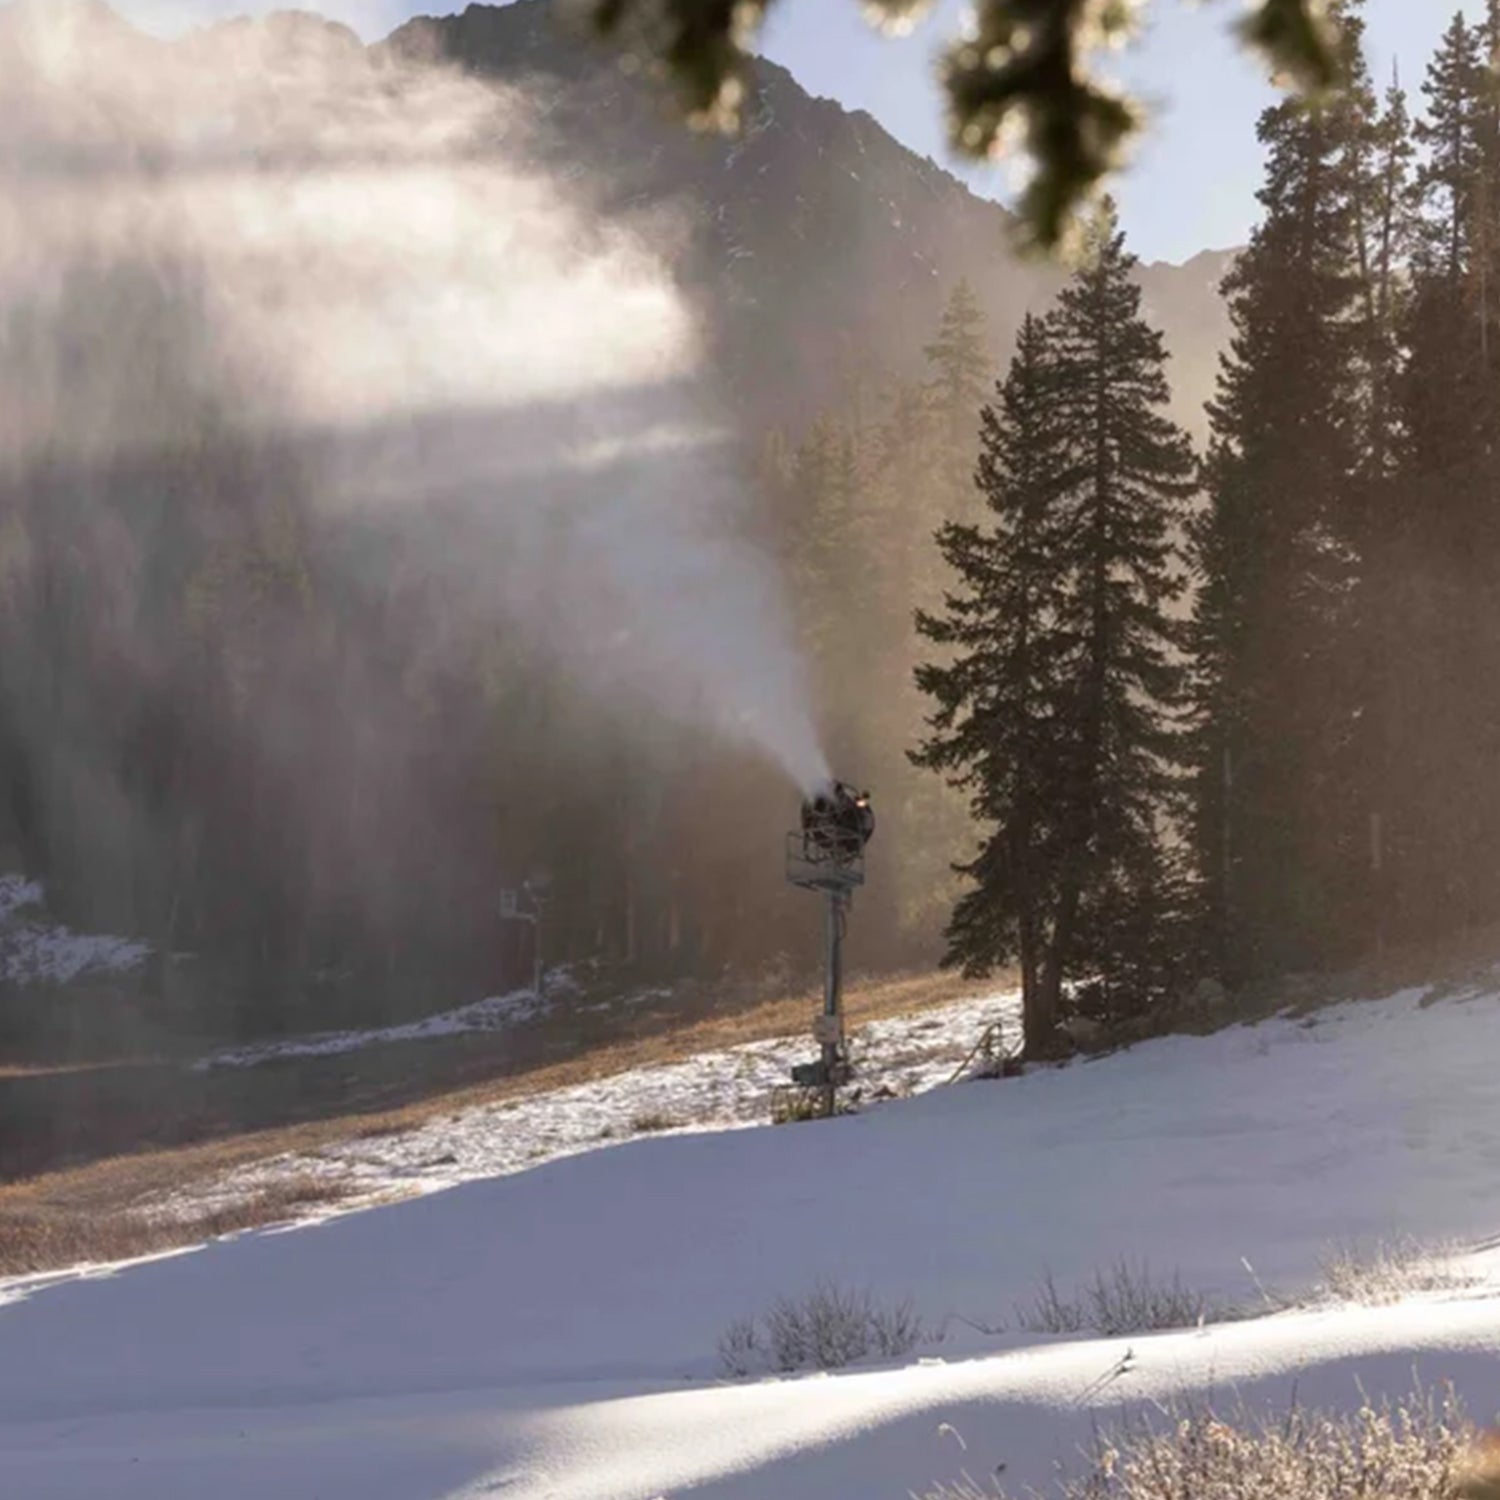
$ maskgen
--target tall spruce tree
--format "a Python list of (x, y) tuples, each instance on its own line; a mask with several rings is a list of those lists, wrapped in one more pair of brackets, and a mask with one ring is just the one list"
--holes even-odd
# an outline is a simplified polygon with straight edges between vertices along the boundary
[[(1480, 314), (1490, 278), (1489, 251), (1494, 184), (1490, 183), (1494, 102), (1487, 84), (1482, 29), (1469, 26), (1458, 13), (1445, 35), (1424, 82), (1425, 111), (1414, 132), (1424, 155), (1416, 181), (1422, 204), (1411, 314), (1407, 329), (1410, 356), (1406, 395), (1408, 468), (1431, 475), (1468, 466), (1480, 441), (1489, 394), (1485, 368), (1489, 320)], [(1459, 525), (1458, 508), (1444, 504), (1443, 517)], [(1458, 535), (1456, 543), (1465, 548), (1473, 539)], [(1472, 508), (1464, 525), (1479, 520)]]
[(936, 534), (939, 552), (958, 578), (942, 613), (918, 612), (917, 631), (943, 650), (943, 661), (917, 667), (916, 682), (935, 701), (928, 740), (911, 756), (914, 763), (940, 772), (969, 796), (974, 821), (992, 828), (973, 858), (956, 867), (975, 884), (957, 903), (948, 928), (948, 961), (977, 976), (1018, 960), (1022, 972), (1023, 1026), (1028, 1051), (1048, 1050), (1058, 1016), (1041, 988), (1056, 908), (1055, 809), (1060, 802), (1059, 763), (1050, 753), (1049, 732), (1058, 718), (1059, 643), (1054, 625), (1063, 578), (1059, 556), (1060, 494), (1063, 453), (1054, 410), (1050, 345), (1042, 322), (1028, 316), (996, 400), (980, 412), (981, 451), (974, 479), (991, 516), (987, 525), (948, 520)]
[(1093, 974), (1093, 1003), (1112, 1016), (1149, 1006), (1171, 982), (1181, 943), (1175, 932), (1180, 884), (1172, 837), (1182, 812), (1186, 750), (1182, 727), (1186, 682), (1183, 625), (1171, 612), (1187, 587), (1179, 540), (1198, 481), (1190, 439), (1165, 415), (1171, 399), (1162, 334), (1144, 321), (1132, 257), (1107, 205), (1089, 263), (1063, 291), (1047, 326), (1055, 347), (1055, 402), (1068, 456), (1060, 560), (1069, 583), (1060, 598), (1055, 625), (1068, 649), (1061, 763), (1067, 778), (1059, 808), (1061, 852), (1054, 942), (1042, 980), (1045, 1004), (1057, 1005), (1064, 978)]
[(1394, 78), (1381, 111), (1361, 99), (1368, 116), (1367, 145), (1353, 201), (1360, 295), (1356, 356), (1358, 424), (1354, 473), (1350, 476), (1349, 543), (1356, 558), (1350, 624), (1353, 647), (1348, 682), (1358, 710), (1350, 787), (1365, 807), (1369, 832), (1369, 876), (1362, 901), (1351, 900), (1350, 926), (1376, 948), (1395, 935), (1392, 831), (1399, 829), (1398, 758), (1406, 734), (1407, 668), (1411, 660), (1410, 577), (1406, 562), (1411, 519), (1398, 478), (1403, 437), (1401, 404), (1409, 294), (1408, 266), (1415, 246), (1414, 139), (1405, 95)]
[(1144, 323), (1130, 257), (1110, 215), (1097, 229), (1089, 262), (1062, 294), (1054, 314), (1027, 322), (997, 404), (982, 413), (982, 450), (976, 481), (994, 520), (988, 527), (952, 522), (939, 533), (941, 552), (960, 578), (942, 613), (919, 615), (918, 630), (935, 644), (956, 648), (952, 661), (919, 668), (918, 683), (936, 700), (931, 736), (913, 758), (968, 789), (976, 820), (995, 828), (963, 871), (976, 885), (958, 903), (948, 930), (949, 961), (981, 974), (1015, 958), (1022, 969), (1026, 1053), (1035, 1057), (1057, 1052), (1064, 981), (1090, 976), (1098, 1004), (1113, 1012), (1151, 1002), (1164, 983), (1171, 945), (1161, 941), (1172, 889), (1170, 844), (1183, 756), (1174, 717), (1181, 704), (1183, 674), (1169, 607), (1184, 586), (1173, 542), (1196, 482), (1191, 444), (1163, 413), (1169, 397), (1161, 335)]
[(1392, 661), (1393, 693), (1401, 708), (1389, 757), (1393, 814), (1389, 853), (1395, 866), (1390, 921), (1402, 936), (1422, 938), (1493, 918), (1500, 904), (1492, 847), (1500, 834), (1500, 792), (1493, 771), (1500, 748), (1500, 712), (1494, 702), (1493, 677), (1500, 668), (1500, 531), (1495, 376), (1500, 344), (1497, 297), (1500, 191), (1500, 104), (1492, 66), (1491, 21), (1476, 27), (1455, 16), (1425, 77), (1425, 117), (1415, 131), (1422, 148), (1419, 233), (1403, 333), (1408, 358), (1399, 393), (1400, 462), (1397, 484), (1404, 527), (1400, 537), (1404, 650)]
[[(978, 447), (977, 413), (991, 385), (992, 367), (985, 343), (985, 317), (975, 292), (966, 280), (959, 280), (946, 303), (934, 339), (924, 349), (929, 375), (924, 388), (928, 404), (934, 462), (927, 486), (944, 519), (965, 519), (963, 508), (975, 501), (972, 478)], [(966, 518), (979, 519), (978, 511)]]
[(1234, 331), (1210, 413), (1213, 436), (1204, 474), (1208, 503), (1191, 528), (1198, 592), (1193, 658), (1197, 723), (1195, 835), (1213, 961), (1229, 982), (1318, 961), (1347, 937), (1356, 864), (1364, 849), (1353, 774), (1357, 704), (1351, 704), (1347, 669), (1352, 655), (1351, 481), (1358, 453), (1360, 396), (1356, 355), (1362, 339), (1356, 225), (1367, 124), (1355, 93), (1314, 106), (1290, 101), (1266, 110), (1258, 129), (1269, 156), (1260, 197), (1265, 217), (1225, 283)]

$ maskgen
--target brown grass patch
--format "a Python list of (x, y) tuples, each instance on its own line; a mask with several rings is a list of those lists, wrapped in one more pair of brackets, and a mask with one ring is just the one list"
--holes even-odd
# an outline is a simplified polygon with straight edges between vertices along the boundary
[(348, 1192), (341, 1184), (301, 1175), (265, 1187), (244, 1200), (185, 1217), (140, 1211), (100, 1214), (41, 1203), (34, 1206), (0, 1201), (0, 1275), (26, 1275), (66, 1266), (126, 1260), (194, 1244), (223, 1235), (295, 1219), (299, 1209), (340, 1201)]

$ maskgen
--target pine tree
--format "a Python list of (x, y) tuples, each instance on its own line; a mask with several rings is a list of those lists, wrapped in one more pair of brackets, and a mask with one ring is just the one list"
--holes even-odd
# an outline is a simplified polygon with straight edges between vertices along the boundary
[(1351, 204), (1362, 301), (1360, 312), (1361, 347), (1358, 356), (1363, 387), (1362, 407), (1361, 460), (1366, 477), (1385, 481), (1394, 472), (1399, 446), (1398, 388), (1402, 369), (1402, 331), (1406, 314), (1407, 282), (1404, 272), (1414, 247), (1418, 226), (1414, 208), (1413, 164), (1415, 144), (1406, 95), (1394, 75), (1378, 113), (1359, 65), (1352, 105), (1366, 126), (1356, 134), (1357, 179)]
[(1402, 650), (1391, 662), (1394, 731), (1388, 756), (1392, 825), (1387, 841), (1395, 868), (1390, 919), (1403, 936), (1426, 937), (1492, 918), (1500, 906), (1492, 848), (1500, 833), (1500, 793), (1494, 775), (1500, 715), (1492, 703), (1500, 609), (1494, 574), (1500, 562), (1500, 436), (1493, 367), (1500, 352), (1500, 258), (1500, 91), (1488, 62), (1499, 17), (1493, 5), (1487, 23), (1473, 28), (1456, 15), (1426, 76), (1426, 117), (1415, 132), (1426, 152), (1418, 178), (1421, 209), (1417, 252), (1402, 334), (1408, 357), (1399, 390), (1400, 594), (1391, 601), (1403, 620)]
[(1408, 734), (1406, 674), (1410, 659), (1412, 605), (1407, 561), (1411, 516), (1398, 481), (1403, 437), (1401, 402), (1409, 296), (1408, 266), (1416, 244), (1413, 128), (1403, 91), (1394, 77), (1378, 116), (1371, 98), (1361, 100), (1369, 121), (1353, 203), (1361, 296), (1355, 354), (1358, 422), (1354, 473), (1350, 475), (1349, 544), (1357, 557), (1350, 610), (1352, 657), (1348, 680), (1358, 714), (1350, 788), (1365, 808), (1369, 833), (1369, 879), (1362, 902), (1351, 903), (1351, 925), (1378, 949), (1395, 931), (1390, 835), (1396, 824), (1401, 743)]
[(931, 372), (928, 386), (935, 408), (953, 424), (947, 436), (957, 439), (973, 429), (974, 417), (988, 385), (990, 363), (984, 347), (984, 314), (972, 286), (963, 278), (955, 286), (944, 309), (935, 338), (923, 351)]
[(1034, 1057), (1056, 1052), (1064, 981), (1103, 973), (1095, 1000), (1112, 1014), (1150, 1003), (1164, 988), (1172, 872), (1169, 841), (1180, 789), (1181, 745), (1175, 722), (1184, 680), (1169, 608), (1184, 587), (1173, 539), (1196, 483), (1189, 440), (1163, 413), (1169, 397), (1161, 335), (1143, 322), (1133, 266), (1111, 216), (1098, 229), (1092, 257), (1044, 321), (1028, 320), (997, 406), (984, 409), (977, 483), (995, 520), (990, 528), (951, 522), (939, 535), (943, 555), (961, 579), (943, 614), (918, 617), (923, 636), (958, 651), (950, 664), (921, 667), (918, 682), (936, 701), (930, 738), (914, 758), (969, 789), (976, 819), (997, 828), (963, 870), (976, 886), (960, 900), (949, 927), (949, 960), (981, 974), (1015, 956), (1021, 960), (1026, 1051)]
[(1416, 125), (1416, 139), (1426, 152), (1419, 180), (1423, 195), (1433, 201), (1438, 211), (1430, 218), (1424, 238), (1427, 264), (1456, 278), (1466, 263), (1473, 230), (1482, 151), (1479, 136), (1479, 98), (1481, 79), (1481, 35), (1458, 11), (1453, 18), (1428, 69), (1424, 92), (1427, 100), (1424, 116)]
[(1197, 725), (1195, 835), (1211, 947), (1217, 968), (1229, 982), (1317, 961), (1346, 937), (1359, 823), (1353, 779), (1355, 705), (1350, 703), (1353, 474), (1358, 450), (1360, 301), (1355, 222), (1366, 121), (1349, 97), (1317, 107), (1288, 102), (1265, 111), (1258, 130), (1269, 156), (1260, 200), (1266, 215), (1225, 283), (1234, 331), (1211, 412), (1212, 440), (1204, 475), (1209, 504), (1193, 525), (1193, 548), (1199, 588), (1193, 651)]
[(967, 280), (959, 280), (945, 306), (935, 338), (924, 349), (929, 375), (925, 388), (932, 427), (931, 441), (936, 460), (928, 485), (932, 500), (944, 518), (960, 518), (962, 506), (973, 503), (972, 473), (978, 446), (976, 415), (990, 387), (992, 366), (985, 347), (985, 318), (977, 297)]
[(935, 701), (928, 740), (911, 756), (914, 764), (938, 771), (967, 793), (975, 821), (994, 828), (972, 859), (957, 866), (976, 886), (959, 900), (948, 928), (948, 960), (979, 976), (1018, 959), (1023, 977), (1023, 1024), (1028, 1050), (1044, 1050), (1058, 1019), (1040, 987), (1056, 895), (1053, 807), (1058, 803), (1057, 762), (1048, 755), (1048, 730), (1057, 715), (1057, 640), (1051, 629), (1060, 589), (1058, 515), (1062, 450), (1053, 410), (1049, 343), (1042, 322), (1028, 316), (995, 402), (980, 411), (981, 451), (974, 480), (990, 512), (988, 525), (949, 520), (936, 534), (940, 554), (959, 579), (943, 613), (918, 612), (917, 629), (924, 638), (944, 649), (944, 661), (918, 667), (916, 682)]
[[(1428, 70), (1424, 86), (1425, 116), (1416, 126), (1415, 137), (1426, 153), (1416, 182), (1422, 205), (1414, 292), (1408, 327), (1410, 355), (1406, 392), (1407, 469), (1433, 476), (1446, 468), (1461, 471), (1469, 463), (1480, 440), (1490, 396), (1486, 374), (1490, 319), (1485, 306), (1491, 277), (1492, 205), (1497, 196), (1491, 182), (1495, 109), (1483, 66), (1482, 29), (1471, 27), (1457, 14)], [(1466, 550), (1474, 540), (1462, 530), (1480, 519), (1473, 511), (1461, 521), (1457, 507), (1446, 505), (1443, 514), (1459, 531), (1453, 544)]]
[(1141, 316), (1141, 294), (1110, 207), (1098, 226), (1094, 258), (1062, 293), (1048, 328), (1057, 348), (1055, 399), (1069, 454), (1062, 555), (1070, 585), (1060, 601), (1055, 624), (1069, 651), (1062, 762), (1068, 779), (1059, 813), (1063, 851), (1051, 967), (1041, 980), (1047, 1004), (1057, 1004), (1063, 979), (1081, 971), (1097, 973), (1096, 1000), (1110, 1014), (1138, 1010), (1158, 999), (1173, 977), (1155, 960), (1171, 956), (1174, 944), (1160, 942), (1172, 919), (1178, 882), (1166, 838), (1180, 816), (1186, 753), (1179, 719), (1185, 703), (1184, 631), (1170, 611), (1186, 589), (1178, 542), (1197, 483), (1196, 462), (1188, 437), (1165, 415), (1170, 399), (1163, 337)]

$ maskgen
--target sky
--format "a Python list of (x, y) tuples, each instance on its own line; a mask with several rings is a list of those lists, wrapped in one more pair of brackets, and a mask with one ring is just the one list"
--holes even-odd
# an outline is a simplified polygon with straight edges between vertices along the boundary
[[(1184, 261), (1200, 250), (1243, 244), (1255, 219), (1261, 154), (1253, 133), (1257, 114), (1274, 96), (1256, 62), (1236, 47), (1229, 30), (1238, 8), (1234, 0), (1199, 6), (1188, 0), (1152, 0), (1153, 24), (1132, 50), (1106, 59), (1109, 71), (1152, 106), (1152, 122), (1128, 173), (1114, 185), (1131, 246), (1144, 260)], [(862, 20), (858, 0), (778, 0), (763, 38), (765, 55), (787, 66), (808, 91), (869, 112), (907, 146), (948, 166), (933, 58), (943, 40), (959, 31), (967, 0), (938, 0), (926, 21), (906, 38), (894, 40), (876, 34)], [(1383, 82), (1399, 64), (1403, 80), (1415, 91), (1434, 45), (1458, 7), (1477, 19), (1484, 0), (1367, 0), (1368, 50), (1373, 75)], [(150, 29), (167, 32), (244, 11), (285, 8), (291, 0), (116, 0), (116, 8)], [(439, 0), (325, 0), (313, 6), (374, 40), (415, 14), (443, 13), (464, 7)], [(976, 191), (1005, 199), (1012, 185), (1003, 165), (961, 173)]]

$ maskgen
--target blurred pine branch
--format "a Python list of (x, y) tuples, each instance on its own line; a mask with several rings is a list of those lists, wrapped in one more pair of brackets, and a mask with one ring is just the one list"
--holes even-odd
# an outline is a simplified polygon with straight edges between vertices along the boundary
[[(1019, 205), (1023, 235), (1033, 246), (1050, 253), (1062, 247), (1081, 207), (1119, 164), (1142, 119), (1138, 103), (1112, 89), (1093, 72), (1089, 60), (1094, 50), (1123, 45), (1134, 35), (1148, 0), (976, 0), (973, 32), (946, 48), (940, 65), (947, 99), (949, 139), (958, 155), (981, 161), (1020, 151), (1032, 170)], [(641, 65), (673, 80), (690, 121), (702, 128), (733, 130), (739, 123), (751, 46), (774, 0), (557, 0)], [(1278, 80), (1313, 94), (1336, 83), (1339, 69), (1333, 12), (1326, 0), (1258, 0), (1238, 28), (1245, 42), (1262, 56)], [(859, 0), (868, 18), (886, 30), (904, 31), (927, 9), (927, 0)]]

